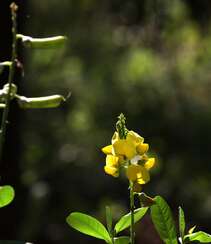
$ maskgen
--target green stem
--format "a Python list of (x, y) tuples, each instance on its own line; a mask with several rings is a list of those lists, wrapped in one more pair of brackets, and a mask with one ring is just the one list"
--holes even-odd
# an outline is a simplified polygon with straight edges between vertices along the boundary
[(10, 5), (12, 17), (12, 51), (11, 66), (9, 66), (9, 75), (8, 82), (9, 86), (7, 95), (5, 101), (5, 108), (3, 112), (1, 124), (0, 133), (0, 159), (2, 156), (3, 146), (4, 144), (6, 131), (8, 115), (10, 106), (10, 103), (11, 89), (14, 77), (15, 69), (15, 62), (17, 55), (17, 43), (16, 39), (17, 29), (17, 23), (16, 16), (17, 18), (16, 12), (18, 7), (17, 6), (14, 2)]
[(134, 244), (135, 242), (134, 224), (134, 197), (133, 186), (133, 182), (130, 182), (130, 206), (131, 218), (130, 233), (130, 240), (131, 244)]

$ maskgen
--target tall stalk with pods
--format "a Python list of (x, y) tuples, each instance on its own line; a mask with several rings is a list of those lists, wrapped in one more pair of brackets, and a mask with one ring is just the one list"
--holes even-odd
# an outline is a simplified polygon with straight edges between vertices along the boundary
[[(54, 95), (42, 97), (26, 97), (18, 93), (18, 88), (15, 81), (15, 77), (16, 69), (19, 63), (17, 51), (20, 44), (27, 48), (56, 48), (64, 45), (66, 38), (65, 36), (61, 36), (42, 38), (35, 38), (18, 33), (17, 22), (18, 6), (13, 2), (10, 6), (11, 11), (12, 31), (12, 41), (11, 56), (10, 60), (0, 62), (0, 72), (4, 69), (8, 69), (8, 80), (3, 86), (0, 90), (0, 106), (1, 112), (0, 135), (0, 160), (2, 159), (4, 147), (4, 143), (6, 139), (7, 131), (8, 127), (8, 117), (10, 110), (10, 102), (15, 99), (21, 109), (26, 109), (37, 108), (41, 109), (48, 108), (53, 108), (57, 107), (66, 100), (62, 95)], [(0, 186), (0, 208), (5, 206), (11, 203), (14, 198), (15, 194), (14, 188), (9, 185)], [(26, 242), (12, 241), (6, 241), (0, 240), (0, 243), (5, 244), (23, 244)]]

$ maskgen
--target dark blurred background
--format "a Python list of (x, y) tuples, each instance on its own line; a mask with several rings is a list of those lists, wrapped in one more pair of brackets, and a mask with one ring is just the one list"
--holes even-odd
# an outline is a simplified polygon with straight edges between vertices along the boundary
[[(12, 184), (16, 190), (16, 198), (11, 205), (0, 210), (1, 222), (0, 235), (1, 239), (18, 239), (31, 241), (37, 244), (72, 243), (102, 243), (72, 230), (65, 222), (66, 216), (72, 211), (82, 211), (105, 221), (104, 206), (111, 205), (115, 219), (128, 211), (128, 198), (127, 181), (123, 178), (114, 179), (103, 172), (105, 157), (99, 149), (110, 142), (117, 116), (122, 112), (126, 115), (128, 128), (139, 132), (150, 145), (150, 152), (157, 157), (157, 165), (151, 174), (151, 181), (143, 190), (151, 196), (160, 195), (166, 198), (172, 208), (176, 222), (179, 204), (185, 210), (188, 228), (196, 224), (198, 229), (210, 232), (211, 216), (211, 97), (211, 1), (207, 0), (147, 0), (120, 0), (67, 0), (59, 1), (19, 0), (19, 32), (36, 37), (45, 37), (64, 34), (69, 37), (66, 46), (60, 49), (32, 50), (19, 48), (19, 59), (24, 65), (24, 77), (21, 79), (21, 71), (17, 70), (16, 79), (19, 89), (19, 94), (27, 96), (42, 96), (60, 93), (66, 95), (71, 92), (71, 97), (61, 108), (41, 110), (20, 110), (14, 102), (12, 105), (4, 154), (0, 167), (1, 173), (1, 184)], [(10, 1), (3, 0), (0, 4), (0, 61), (9, 60), (11, 51), (11, 25), (9, 9)], [(137, 225), (137, 243), (152, 244), (161, 243), (152, 225), (149, 217), (145, 217), (141, 223)], [(6, 71), (1, 74), (1, 85), (5, 83), (7, 76)]]

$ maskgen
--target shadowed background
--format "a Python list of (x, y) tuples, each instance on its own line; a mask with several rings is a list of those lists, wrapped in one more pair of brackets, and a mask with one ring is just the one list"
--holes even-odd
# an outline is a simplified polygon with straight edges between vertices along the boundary
[[(20, 82), (20, 71), (17, 71), (19, 94), (27, 96), (42, 96), (60, 93), (66, 95), (71, 92), (71, 97), (61, 108), (41, 110), (19, 110), (14, 102), (12, 107), (4, 158), (1, 167), (1, 184), (14, 184), (16, 191), (16, 198), (11, 205), (0, 210), (5, 222), (1, 223), (0, 234), (2, 239), (19, 239), (42, 243), (100, 243), (69, 228), (64, 219), (72, 211), (80, 211), (96, 216), (105, 222), (104, 206), (108, 204), (112, 206), (114, 216), (117, 220), (120, 215), (128, 211), (128, 198), (127, 182), (124, 178), (114, 179), (103, 172), (105, 158), (99, 149), (110, 142), (117, 116), (122, 112), (126, 115), (128, 128), (136, 131), (144, 137), (146, 142), (150, 144), (150, 152), (157, 157), (157, 167), (151, 172), (151, 180), (143, 190), (151, 196), (160, 194), (167, 199), (174, 212), (176, 218), (179, 204), (185, 211), (189, 228), (196, 224), (199, 229), (210, 232), (211, 214), (211, 189), (210, 185), (211, 169), (210, 159), (211, 129), (211, 95), (211, 2), (207, 0), (201, 1), (162, 0), (134, 1), (82, 0), (44, 1), (33, 0), (19, 2), (19, 32), (36, 37), (45, 37), (64, 34), (69, 38), (65, 47), (61, 49), (31, 50), (20, 50), (20, 60), (24, 65), (24, 79)], [(7, 1), (3, 1), (0, 7), (1, 15), (0, 62), (10, 58), (10, 21)], [(161, 243), (148, 216), (137, 227), (137, 243), (152, 244)], [(4, 72), (1, 76), (2, 85), (7, 76)]]

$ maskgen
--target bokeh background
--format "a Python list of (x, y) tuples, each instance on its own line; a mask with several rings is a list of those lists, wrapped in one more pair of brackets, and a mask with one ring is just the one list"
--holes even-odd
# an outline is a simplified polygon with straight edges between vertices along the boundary
[[(19, 0), (19, 32), (36, 37), (45, 37), (64, 34), (68, 37), (67, 45), (60, 49), (32, 50), (19, 48), (19, 60), (24, 64), (24, 78), (20, 69), (16, 73), (16, 82), (19, 87), (19, 94), (29, 96), (40, 96), (60, 93), (66, 95), (71, 91), (71, 98), (61, 107), (56, 109), (36, 110), (20, 110), (14, 102), (11, 110), (4, 156), (0, 166), (0, 184), (12, 184), (16, 190), (16, 198), (11, 205), (0, 210), (1, 221), (0, 232), (1, 239), (18, 239), (31, 241), (38, 244), (71, 243), (101, 243), (101, 241), (90, 238), (74, 231), (65, 222), (66, 216), (72, 211), (82, 211), (105, 221), (104, 206), (111, 205), (115, 219), (128, 211), (128, 195), (127, 182), (124, 178), (114, 179), (103, 172), (105, 158), (99, 149), (110, 142), (117, 116), (122, 112), (126, 115), (128, 128), (139, 132), (150, 145), (150, 152), (157, 157), (157, 165), (151, 174), (151, 181), (143, 190), (152, 196), (161, 195), (166, 198), (172, 208), (176, 222), (179, 204), (185, 210), (188, 228), (196, 224), (198, 229), (210, 232), (211, 220), (211, 91), (211, 0), (187, 0), (114, 0), (61, 0), (29, 1)], [(10, 58), (11, 46), (11, 24), (9, 10), (10, 1), (3, 0), (0, 4), (0, 62)], [(145, 217), (142, 223), (137, 225), (137, 243), (152, 244), (161, 243), (152, 225), (149, 217)], [(1, 85), (5, 83), (7, 72), (2, 72), (1, 77)]]

